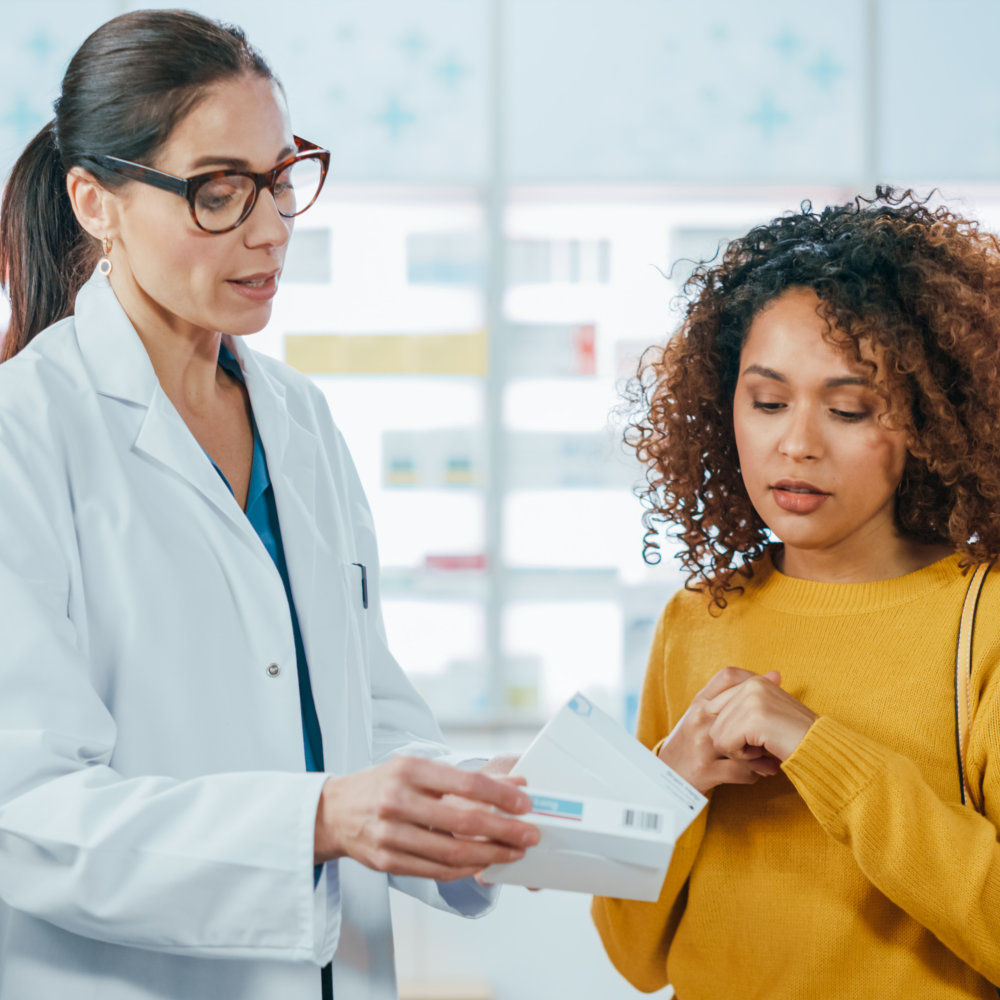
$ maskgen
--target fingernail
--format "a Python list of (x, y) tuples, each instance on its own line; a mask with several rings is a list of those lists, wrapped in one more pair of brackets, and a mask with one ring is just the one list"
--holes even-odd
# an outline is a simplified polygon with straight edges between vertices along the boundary
[(530, 830), (523, 834), (521, 838), (522, 842), (526, 847), (533, 846), (538, 843), (539, 837), (538, 831)]

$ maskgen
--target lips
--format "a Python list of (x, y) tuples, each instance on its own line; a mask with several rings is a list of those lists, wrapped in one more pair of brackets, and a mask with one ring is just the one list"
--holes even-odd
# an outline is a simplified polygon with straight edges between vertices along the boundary
[(227, 284), (245, 301), (257, 304), (266, 303), (276, 294), (279, 271), (275, 270), (264, 273), (251, 274), (237, 278), (227, 279)]
[(241, 285), (246, 287), (257, 288), (263, 287), (269, 282), (277, 278), (278, 271), (272, 271), (264, 273), (260, 273), (240, 278), (228, 279), (232, 283)]
[(831, 494), (820, 489), (809, 482), (794, 480), (780, 480), (770, 486), (773, 498), (778, 507), (789, 512), (799, 514), (808, 514), (820, 508)]
[(806, 494), (815, 494), (828, 495), (827, 491), (822, 490), (809, 482), (803, 481), (782, 479), (772, 485), (772, 489), (777, 489), (793, 493)]

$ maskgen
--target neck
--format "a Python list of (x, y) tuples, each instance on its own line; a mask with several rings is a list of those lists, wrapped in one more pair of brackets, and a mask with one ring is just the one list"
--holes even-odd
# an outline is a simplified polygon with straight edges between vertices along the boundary
[(930, 545), (897, 535), (884, 545), (845, 553), (830, 549), (819, 551), (793, 549), (783, 546), (774, 553), (774, 564), (784, 575), (796, 578), (828, 583), (863, 583), (896, 578), (919, 570), (952, 554), (954, 550), (946, 545)]
[(185, 322), (175, 315), (167, 313), (140, 290), (133, 280), (118, 276), (116, 270), (111, 277), (112, 288), (133, 325), (149, 357), (158, 380), (166, 395), (181, 412), (202, 412), (217, 401), (220, 382), (226, 383), (218, 368), (218, 359), (222, 333), (201, 328)]

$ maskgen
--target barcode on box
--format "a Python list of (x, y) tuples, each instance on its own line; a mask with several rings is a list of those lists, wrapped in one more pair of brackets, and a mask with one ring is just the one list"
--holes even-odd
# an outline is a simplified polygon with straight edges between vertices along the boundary
[(661, 828), (662, 815), (658, 813), (641, 811), (630, 809), (623, 810), (623, 825), (627, 827), (635, 827), (643, 830), (659, 832)]

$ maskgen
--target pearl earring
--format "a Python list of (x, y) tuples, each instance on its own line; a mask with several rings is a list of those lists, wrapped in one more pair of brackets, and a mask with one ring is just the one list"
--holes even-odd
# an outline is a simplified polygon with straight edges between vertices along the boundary
[(113, 268), (113, 264), (109, 256), (112, 248), (112, 240), (106, 235), (102, 239), (104, 255), (101, 259), (98, 265), (99, 272), (106, 277), (112, 273)]

